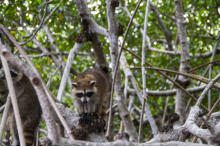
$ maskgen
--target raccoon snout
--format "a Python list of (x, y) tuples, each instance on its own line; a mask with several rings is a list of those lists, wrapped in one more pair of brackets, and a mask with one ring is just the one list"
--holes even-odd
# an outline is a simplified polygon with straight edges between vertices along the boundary
[(81, 98), (81, 102), (83, 103), (87, 103), (88, 102), (86, 98), (82, 97), (84, 98)]

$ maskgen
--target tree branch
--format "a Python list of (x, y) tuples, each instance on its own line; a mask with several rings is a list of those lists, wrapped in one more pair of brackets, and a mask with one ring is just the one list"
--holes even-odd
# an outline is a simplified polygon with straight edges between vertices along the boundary
[(143, 34), (142, 45), (142, 64), (141, 62), (142, 68), (141, 67), (142, 71), (142, 84), (143, 90), (142, 90), (144, 102), (143, 100), (142, 109), (140, 120), (139, 129), (138, 142), (139, 144), (142, 138), (142, 134), (143, 120), (145, 105), (146, 99), (147, 101), (148, 96), (146, 92), (146, 72), (147, 74), (145, 67), (144, 68), (145, 64), (145, 60), (146, 52), (145, 46), (146, 48), (146, 39), (145, 41), (147, 32), (148, 19), (149, 11), (149, 6), (150, 0), (147, 0), (147, 2), (145, 12), (144, 30)]
[[(162, 91), (162, 90), (159, 91), (155, 90), (157, 91), (151, 90), (146, 90), (147, 94), (150, 96), (171, 96), (176, 94), (176, 90), (168, 90), (164, 91), (166, 90)], [(191, 88), (186, 89), (189, 93), (193, 93), (198, 92), (204, 89), (205, 89), (206, 85), (202, 85), (202, 86)], [(128, 92), (131, 94), (135, 95), (136, 93), (135, 89), (128, 88)]]
[(172, 43), (172, 34), (171, 33), (167, 28), (163, 22), (160, 16), (160, 12), (159, 11), (156, 7), (152, 2), (150, 2), (151, 8), (153, 11), (156, 17), (163, 32), (165, 36), (167, 42), (168, 48), (168, 50), (173, 50)]
[(96, 23), (97, 22), (93, 19), (91, 14), (87, 5), (87, 2), (84, 0), (74, 0), (74, 2), (78, 10), (79, 14), (81, 17), (82, 21), (84, 21), (84, 20), (89, 23), (89, 29), (90, 33), (94, 33), (99, 34), (104, 36), (108, 36), (108, 33), (106, 29)]
[(57, 98), (60, 102), (61, 101), (64, 89), (65, 89), (66, 85), (67, 78), (69, 77), (70, 67), (71, 69), (72, 61), (74, 60), (75, 54), (79, 49), (80, 47), (81, 49), (82, 44), (76, 43), (72, 49), (71, 50), (68, 57), (66, 65), (64, 71), (61, 81), (61, 84), (60, 84), (57, 96)]
[[(177, 36), (179, 37), (181, 49), (181, 56), (179, 70), (180, 72), (184, 72), (186, 73), (188, 72), (190, 68), (190, 64), (189, 62), (190, 58), (188, 48), (188, 44), (186, 31), (186, 27), (184, 21), (184, 16), (183, 18), (184, 13), (183, 9), (182, 0), (175, 0), (175, 1), (176, 21), (178, 33)], [(177, 88), (176, 99), (175, 112), (180, 115), (181, 120), (182, 124), (185, 117), (186, 98), (186, 95), (182, 88)], [(183, 86), (185, 88), (189, 85), (185, 84), (190, 80), (184, 76), (180, 75), (177, 80), (184, 84), (180, 85)]]
[(220, 74), (218, 74), (215, 78), (210, 81), (209, 84), (207, 84), (206, 88), (205, 88), (197, 101), (196, 106), (199, 106), (204, 98), (209, 89), (211, 88), (216, 81), (220, 78)]

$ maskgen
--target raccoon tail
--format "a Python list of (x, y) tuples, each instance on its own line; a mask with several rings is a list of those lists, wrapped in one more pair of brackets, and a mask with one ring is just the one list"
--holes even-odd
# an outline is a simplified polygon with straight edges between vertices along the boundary
[(34, 137), (35, 139), (34, 135), (35, 133), (34, 129), (30, 129), (26, 128), (25, 130), (24, 128), (24, 134), (25, 142), (27, 146), (32, 146), (34, 143)]

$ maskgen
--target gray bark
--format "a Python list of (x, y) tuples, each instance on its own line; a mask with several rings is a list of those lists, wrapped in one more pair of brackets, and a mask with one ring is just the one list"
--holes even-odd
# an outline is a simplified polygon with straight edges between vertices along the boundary
[[(181, 72), (185, 72), (187, 73), (189, 71), (190, 67), (189, 61), (190, 59), (188, 48), (188, 44), (186, 31), (186, 27), (184, 21), (184, 16), (183, 18), (184, 13), (183, 9), (182, 0), (175, 0), (176, 19), (177, 28), (178, 32), (178, 36), (180, 40), (181, 52), (181, 57), (179, 71)], [(186, 94), (181, 89), (177, 88), (176, 99), (175, 112), (181, 116), (181, 119), (182, 121), (185, 117), (186, 97)], [(181, 75), (178, 77), (178, 81), (179, 81), (182, 83), (186, 83), (188, 80), (189, 79)], [(181, 85), (185, 88), (186, 88), (186, 85)]]

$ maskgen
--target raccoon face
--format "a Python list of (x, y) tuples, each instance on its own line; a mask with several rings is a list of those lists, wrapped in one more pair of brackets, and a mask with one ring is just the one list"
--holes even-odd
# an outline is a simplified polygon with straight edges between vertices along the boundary
[(75, 98), (80, 100), (82, 103), (86, 103), (90, 102), (92, 98), (96, 95), (97, 92), (95, 84), (97, 83), (95, 82), (97, 81), (88, 79), (86, 80), (80, 80), (76, 81), (73, 83), (72, 84), (73, 88), (72, 91)]

